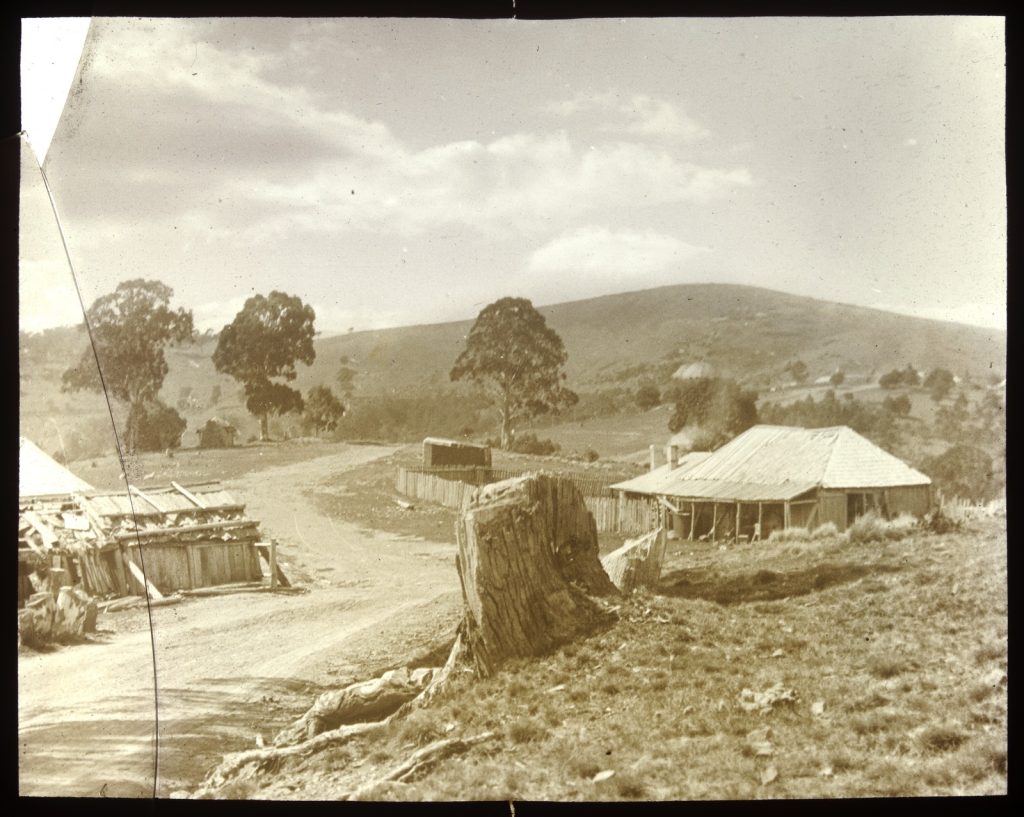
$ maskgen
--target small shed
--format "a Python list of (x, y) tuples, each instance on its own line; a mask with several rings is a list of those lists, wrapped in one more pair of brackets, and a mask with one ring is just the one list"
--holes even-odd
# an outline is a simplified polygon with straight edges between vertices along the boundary
[(198, 437), (199, 448), (222, 448), (234, 446), (237, 429), (229, 423), (218, 418), (211, 418), (196, 433)]
[(674, 468), (663, 468), (611, 486), (625, 498), (644, 496), (659, 498), (688, 538), (727, 538), (759, 534), (765, 538), (772, 530), (794, 527), (812, 528), (830, 521), (843, 531), (858, 517), (873, 509), (887, 518), (904, 512), (919, 517), (932, 508), (932, 480), (845, 426), (813, 429), (756, 425), (708, 455), (688, 460)]
[[(258, 523), (244, 515), (244, 507), (217, 483), (204, 483), (187, 487), (172, 483), (171, 487), (142, 491), (132, 486), (128, 492), (81, 491), (71, 494), (23, 497), (19, 499), (19, 563), (26, 563), (30, 573), (48, 574), (55, 568), (65, 572), (68, 584), (82, 583), (84, 591), (94, 596), (145, 594), (145, 580), (162, 593), (237, 582), (260, 581), (262, 574), (257, 547), (260, 536)], [(23, 594), (19, 584), (19, 603)]]
[(423, 468), (434, 468), (450, 466), (463, 467), (491, 467), (491, 451), (490, 446), (465, 442), (442, 438), (428, 437), (423, 440)]

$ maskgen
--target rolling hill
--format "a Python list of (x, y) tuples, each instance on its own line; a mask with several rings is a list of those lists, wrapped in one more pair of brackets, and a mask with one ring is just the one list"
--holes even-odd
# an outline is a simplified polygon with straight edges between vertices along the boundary
[[(924, 371), (941, 365), (959, 375), (982, 380), (993, 374), (1005, 377), (1006, 333), (814, 299), (755, 287), (705, 284), (663, 287), (540, 307), (548, 322), (563, 338), (568, 354), (569, 385), (582, 393), (614, 386), (633, 387), (645, 378), (664, 383), (679, 364), (700, 360), (710, 362), (720, 374), (736, 378), (764, 391), (787, 383), (786, 364), (798, 359), (806, 362), (811, 380), (843, 368), (848, 383), (873, 381), (884, 371), (910, 363)], [(454, 388), (447, 375), (473, 322), (468, 320), (353, 333), (317, 338), (315, 363), (299, 372), (295, 385), (303, 391), (321, 382), (332, 386), (343, 360), (356, 371), (355, 395), (417, 396)], [(66, 395), (59, 392), (60, 373), (83, 347), (84, 331), (68, 328), (22, 337), (21, 416), (23, 429), (48, 451), (57, 450), (56, 426), (71, 427), (87, 421), (102, 424), (107, 409), (101, 398), (91, 395)], [(210, 358), (217, 340), (208, 336), (189, 346), (167, 349), (170, 371), (160, 396), (172, 406), (188, 393), (196, 404), (183, 412), (190, 425), (184, 444), (195, 445), (194, 429), (215, 413), (242, 424), (245, 436), (255, 427), (240, 401), (238, 384), (215, 371)], [(217, 384), (221, 387), (221, 400), (213, 406), (209, 397)]]

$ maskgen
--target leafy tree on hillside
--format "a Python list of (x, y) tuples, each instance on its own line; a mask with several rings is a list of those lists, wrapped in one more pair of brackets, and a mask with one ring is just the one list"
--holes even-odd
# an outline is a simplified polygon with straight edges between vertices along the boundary
[(919, 374), (912, 364), (908, 364), (903, 371), (903, 384), (910, 387), (915, 387), (921, 385), (921, 379)]
[(296, 376), (295, 362), (311, 365), (316, 358), (313, 344), (315, 311), (298, 298), (279, 291), (272, 291), (269, 296), (257, 295), (250, 297), (231, 323), (223, 328), (212, 358), (216, 369), (231, 376), (243, 384), (246, 409), (260, 420), (260, 440), (269, 439), (269, 416), (303, 410), (303, 400), (300, 392), (271, 378), (280, 378), (292, 382)]
[(905, 393), (896, 397), (886, 397), (883, 401), (882, 405), (885, 410), (897, 416), (904, 417), (908, 416), (912, 408), (912, 404), (910, 399)]
[(114, 292), (98, 297), (86, 312), (92, 343), (82, 353), (78, 362), (62, 374), (62, 391), (89, 390), (106, 392), (129, 406), (124, 436), (124, 446), (127, 453), (135, 453), (142, 419), (150, 413), (145, 407), (156, 400), (168, 371), (164, 350), (168, 344), (191, 340), (194, 331), (192, 313), (183, 309), (174, 310), (168, 305), (174, 292), (171, 287), (154, 280), (132, 279), (118, 284)]
[(797, 360), (789, 365), (786, 369), (796, 383), (801, 384), (805, 382), (810, 374), (807, 365), (801, 360)]
[(896, 389), (904, 384), (903, 374), (902, 370), (894, 369), (881, 376), (878, 382), (883, 389)]
[(496, 407), (500, 422), (500, 446), (507, 451), (514, 435), (514, 423), (519, 419), (527, 419), (575, 405), (578, 396), (566, 387), (564, 367), (567, 357), (562, 340), (528, 299), (506, 297), (486, 306), (479, 314), (467, 338), (466, 346), (457, 359), (450, 373), (451, 381), (466, 379), (482, 387)]
[(938, 488), (948, 497), (958, 497), (976, 502), (982, 502), (994, 498), (998, 488), (994, 478), (992, 458), (982, 449), (968, 445), (955, 445), (946, 450), (943, 454), (925, 460), (921, 467), (933, 480)]
[(357, 370), (347, 365), (349, 359), (348, 356), (343, 356), (341, 365), (336, 375), (336, 380), (343, 395), (351, 396), (354, 388), (354, 380), (358, 373)]
[(935, 427), (939, 436), (952, 443), (959, 443), (966, 439), (970, 431), (969, 426), (970, 418), (969, 405), (966, 397), (962, 392), (951, 405), (943, 405), (938, 408), (935, 417)]
[(785, 405), (770, 402), (760, 408), (760, 422), (782, 425), (789, 425), (810, 428), (820, 428), (844, 425), (864, 435), (885, 449), (892, 446), (896, 438), (895, 415), (876, 404), (866, 403), (855, 399), (848, 393), (843, 400), (837, 400), (834, 391), (829, 390), (818, 402), (809, 396), (804, 399)]
[(639, 387), (636, 396), (636, 404), (641, 410), (646, 411), (655, 407), (661, 403), (661, 396), (657, 387), (651, 384), (645, 384)]
[(674, 411), (669, 421), (669, 429), (673, 434), (688, 425), (701, 426), (713, 443), (719, 444), (749, 428), (758, 422), (758, 414), (756, 404), (758, 393), (744, 389), (732, 379), (712, 378), (700, 378), (684, 381), (678, 387)]
[(941, 402), (949, 393), (955, 384), (954, 376), (949, 370), (942, 368), (937, 368), (930, 371), (923, 383), (924, 388), (928, 389), (932, 398), (936, 402)]
[(160, 451), (180, 447), (182, 437), (187, 425), (186, 421), (172, 408), (157, 400), (144, 402), (139, 414), (139, 428), (136, 448), (142, 451)]
[(837, 387), (841, 385), (845, 380), (845, 374), (842, 370), (838, 370), (832, 374), (829, 381), (832, 386)]
[(309, 390), (306, 397), (303, 417), (308, 425), (312, 427), (315, 435), (319, 436), (321, 430), (332, 431), (337, 427), (345, 412), (345, 407), (327, 386), (319, 385)]

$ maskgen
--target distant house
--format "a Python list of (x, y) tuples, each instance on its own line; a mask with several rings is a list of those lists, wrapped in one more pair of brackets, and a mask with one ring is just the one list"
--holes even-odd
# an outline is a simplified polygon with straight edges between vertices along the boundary
[(643, 496), (659, 498), (669, 509), (673, 528), (684, 538), (730, 538), (737, 535), (751, 537), (758, 531), (766, 538), (773, 530), (794, 527), (812, 528), (831, 521), (842, 531), (857, 518), (872, 508), (887, 518), (905, 512), (919, 517), (932, 507), (932, 480), (845, 426), (819, 429), (756, 425), (713, 452), (688, 455), (677, 462), (612, 486), (624, 500)]
[(681, 365), (672, 375), (673, 379), (682, 380), (708, 378), (716, 376), (715, 368), (708, 363), (703, 361), (699, 361)]
[(199, 448), (222, 448), (234, 446), (237, 430), (231, 424), (217, 418), (210, 418), (204, 426), (197, 431)]
[(443, 438), (428, 437), (423, 440), (423, 467), (430, 468), (449, 466), (490, 467), (491, 463), (491, 450), (489, 446), (469, 443)]

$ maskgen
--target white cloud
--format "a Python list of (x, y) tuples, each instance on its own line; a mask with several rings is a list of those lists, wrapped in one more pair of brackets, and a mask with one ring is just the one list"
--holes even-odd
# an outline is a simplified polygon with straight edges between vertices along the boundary
[(917, 145), (919, 141), (915, 138), (911, 137), (904, 140), (904, 146), (908, 147), (912, 147)]
[(533, 252), (526, 265), (530, 271), (540, 273), (572, 272), (611, 276), (619, 280), (656, 273), (679, 267), (695, 256), (708, 252), (710, 248), (691, 245), (671, 236), (651, 231), (612, 231), (605, 227), (587, 226), (563, 234)]
[(244, 305), (245, 301), (249, 295), (242, 295), (227, 300), (199, 303), (192, 308), (194, 327), (201, 332), (208, 330), (218, 332), (231, 322)]
[(706, 137), (710, 133), (699, 123), (690, 117), (678, 106), (664, 99), (652, 97), (645, 94), (635, 94), (625, 98), (614, 91), (587, 94), (581, 93), (571, 99), (557, 101), (544, 106), (547, 112), (566, 117), (588, 112), (612, 115), (612, 119), (599, 124), (599, 130), (606, 132), (632, 135), (666, 137), (688, 140)]
[(450, 224), (460, 224), (491, 234), (545, 229), (552, 223), (610, 208), (636, 209), (680, 202), (704, 202), (754, 182), (747, 168), (712, 169), (680, 161), (665, 150), (627, 142), (602, 143), (582, 149), (562, 131), (551, 134), (516, 133), (489, 142), (461, 141), (415, 151), (399, 151), (385, 158), (358, 156), (323, 163), (316, 174), (295, 183), (265, 183), (256, 187), (240, 180), (226, 182), (223, 196), (260, 203), (267, 214), (236, 236), (246, 241), (297, 231), (335, 232), (347, 229), (381, 230), (416, 235)]

